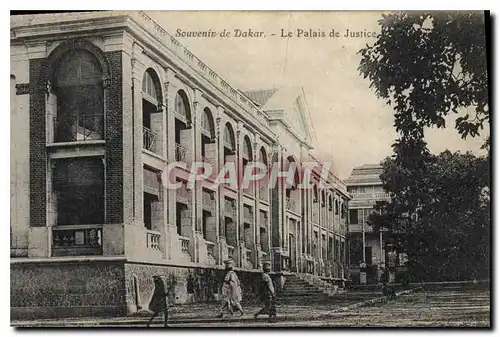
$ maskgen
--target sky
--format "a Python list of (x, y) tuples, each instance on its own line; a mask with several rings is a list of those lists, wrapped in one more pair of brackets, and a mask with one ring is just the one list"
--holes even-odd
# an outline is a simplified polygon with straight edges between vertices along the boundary
[[(232, 86), (243, 91), (247, 90), (276, 88), (287, 85), (304, 87), (316, 139), (313, 152), (319, 160), (332, 161), (334, 169), (341, 179), (346, 179), (355, 166), (379, 162), (391, 153), (391, 145), (397, 136), (393, 128), (393, 109), (377, 98), (369, 86), (369, 81), (361, 77), (357, 70), (361, 57), (356, 53), (368, 44), (375, 42), (375, 38), (362, 33), (380, 32), (378, 24), (382, 12), (330, 12), (326, 11), (306, 12), (302, 11), (292, 12), (180, 12), (156, 11), (146, 13)], [(431, 152), (438, 153), (447, 149), (462, 152), (469, 150), (477, 153), (485, 138), (462, 140), (454, 128), (455, 116), (449, 116), (446, 121), (449, 126), (444, 130), (428, 130), (425, 135)], [(234, 30), (263, 32), (263, 37), (219, 37), (224, 28), (234, 36)], [(189, 37), (175, 36), (178, 29), (186, 32), (211, 30), (216, 33), (216, 37)], [(347, 29), (351, 32), (362, 32), (361, 37), (343, 37)], [(319, 37), (308, 37), (304, 32), (316, 33)], [(284, 33), (291, 32), (293, 37), (282, 37), (282, 28)], [(341, 36), (328, 37), (332, 30)], [(299, 28), (303, 33), (298, 36)], [(321, 37), (322, 31), (327, 36)]]

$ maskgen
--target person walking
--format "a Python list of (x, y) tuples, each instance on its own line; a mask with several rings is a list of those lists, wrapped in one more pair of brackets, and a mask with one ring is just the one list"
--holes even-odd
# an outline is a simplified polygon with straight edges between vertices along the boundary
[(226, 272), (222, 289), (223, 304), (217, 317), (222, 318), (226, 309), (233, 316), (233, 308), (236, 308), (240, 313), (240, 317), (244, 315), (242, 307), (240, 303), (242, 299), (242, 292), (239, 279), (235, 271), (233, 270), (234, 266), (234, 261), (230, 259), (225, 261), (224, 260)]
[(269, 274), (271, 270), (271, 261), (263, 261), (263, 270), (261, 282), (261, 298), (264, 302), (264, 307), (254, 314), (254, 318), (257, 319), (259, 315), (264, 314), (269, 314), (269, 323), (275, 322), (276, 318), (276, 288)]
[(168, 314), (167, 293), (165, 284), (163, 280), (160, 276), (153, 276), (154, 288), (153, 295), (149, 304), (149, 309), (154, 313), (147, 323), (147, 327), (149, 327), (151, 323), (160, 313), (164, 312), (164, 327), (168, 327)]

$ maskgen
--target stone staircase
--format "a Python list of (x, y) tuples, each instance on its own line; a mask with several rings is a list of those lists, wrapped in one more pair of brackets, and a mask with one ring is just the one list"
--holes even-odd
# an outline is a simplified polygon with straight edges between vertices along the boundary
[(305, 305), (313, 303), (343, 305), (347, 305), (367, 300), (382, 295), (380, 291), (373, 289), (349, 291), (332, 284), (316, 276), (308, 274), (290, 274), (285, 276), (286, 280), (282, 290), (277, 293), (277, 304), (301, 304)]
[(323, 301), (328, 299), (329, 297), (339, 293), (340, 291), (337, 287), (329, 283), (311, 275), (297, 274), (291, 274), (286, 276), (286, 280), (284, 284), (283, 289), (279, 292), (278, 297), (279, 300), (285, 302), (299, 302), (307, 299), (308, 302), (315, 301)]

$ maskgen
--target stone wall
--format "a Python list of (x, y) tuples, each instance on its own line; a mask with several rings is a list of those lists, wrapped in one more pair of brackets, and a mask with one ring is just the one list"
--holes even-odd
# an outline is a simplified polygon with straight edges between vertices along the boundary
[(109, 315), (123, 315), (125, 311), (125, 295), (123, 262), (115, 261), (101, 261), (97, 262), (62, 262), (40, 263), (29, 262), (23, 263), (11, 263), (11, 319), (19, 319), (58, 317), (92, 316)]
[[(174, 304), (217, 302), (220, 298), (221, 290), (225, 273), (223, 269), (202, 268), (136, 264), (125, 264), (125, 273), (127, 310), (129, 314), (141, 310), (147, 310), (154, 291), (153, 276), (157, 275), (162, 277), (165, 281), (168, 291), (169, 303)], [(261, 278), (260, 273), (256, 272), (242, 271), (238, 270), (236, 272), (240, 280), (242, 289), (244, 302), (252, 302), (258, 299), (259, 282)]]
[[(22, 319), (89, 316), (121, 316), (147, 309), (154, 290), (153, 275), (163, 276), (168, 288), (169, 303), (176, 304), (214, 302), (219, 301), (225, 270), (213, 268), (187, 267), (132, 263), (117, 260), (95, 261), (70, 260), (72, 261), (22, 262), (11, 263), (11, 319)], [(258, 301), (258, 293), (261, 277), (259, 272), (242, 271), (237, 270), (243, 293), (243, 301), (247, 303)]]

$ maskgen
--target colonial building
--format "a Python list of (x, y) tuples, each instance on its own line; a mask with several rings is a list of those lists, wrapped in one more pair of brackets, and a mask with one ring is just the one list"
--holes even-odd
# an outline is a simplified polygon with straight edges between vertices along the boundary
[[(233, 87), (142, 12), (102, 12), (94, 13), (32, 15), (11, 17), (11, 303), (13, 315), (52, 316), (82, 314), (124, 314), (146, 308), (153, 289), (152, 275), (161, 275), (166, 278), (171, 301), (180, 302), (213, 300), (217, 297), (223, 270), (223, 261), (229, 257), (235, 259), (246, 297), (255, 294), (255, 276), (263, 259), (271, 259), (276, 274), (305, 273), (331, 279), (343, 279), (346, 271), (346, 245), (348, 194), (346, 185), (329, 171), (325, 185), (320, 183), (320, 167), (311, 171), (312, 189), (298, 188), (304, 162), (318, 162), (309, 154), (315, 138), (303, 89), (260, 90), (244, 93)], [(291, 184), (278, 184), (271, 189), (255, 181), (246, 189), (213, 184), (213, 177), (195, 182), (194, 188), (188, 188), (189, 168), (193, 162), (211, 163), (215, 170), (232, 161), (241, 175), (248, 163), (257, 161), (284, 171), (293, 162), (300, 168)], [(180, 183), (180, 190), (165, 189), (166, 180)], [(164, 174), (166, 165), (179, 163), (169, 174)]]
[(386, 258), (384, 232), (380, 230), (378, 233), (374, 232), (372, 227), (367, 224), (367, 218), (373, 211), (373, 207), (378, 200), (389, 200), (390, 196), (384, 191), (380, 177), (379, 177), (383, 170), (381, 166), (377, 164), (366, 164), (354, 168), (350, 176), (346, 181), (352, 199), (349, 203), (349, 254), (350, 272), (353, 283), (376, 283), (380, 280), (381, 274), (385, 266)]

